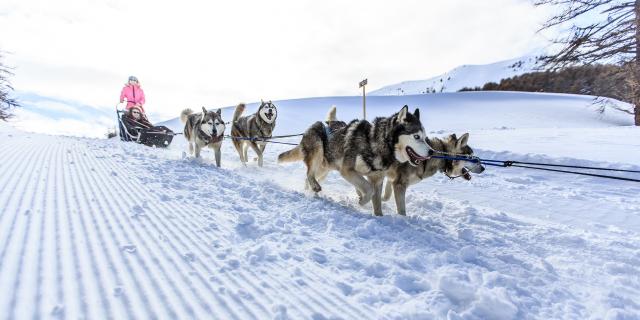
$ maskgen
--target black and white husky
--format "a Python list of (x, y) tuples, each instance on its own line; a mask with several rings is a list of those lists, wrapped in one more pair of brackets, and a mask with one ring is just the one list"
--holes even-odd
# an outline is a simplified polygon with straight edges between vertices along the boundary
[[(398, 163), (391, 166), (387, 171), (387, 175), (388, 179), (386, 184), (383, 200), (388, 201), (392, 194), (394, 195), (398, 214), (402, 215), (406, 215), (405, 201), (405, 196), (408, 186), (419, 182), (432, 176), (438, 172), (441, 172), (450, 178), (462, 177), (466, 180), (471, 180), (471, 173), (480, 173), (484, 171), (484, 167), (479, 163), (474, 163), (462, 160), (456, 160), (436, 158), (429, 158), (417, 166), (411, 166), (404, 163)], [(469, 134), (465, 133), (459, 138), (454, 134), (442, 139), (435, 137), (426, 140), (431, 149), (428, 155), (445, 155), (457, 157), (469, 157), (473, 156), (473, 149), (467, 145)]]
[(257, 111), (252, 115), (241, 117), (241, 114), (244, 112), (245, 104), (239, 104), (234, 113), (231, 132), (232, 140), (242, 163), (246, 165), (248, 161), (247, 151), (250, 146), (258, 156), (258, 164), (261, 168), (263, 164), (263, 154), (266, 146), (266, 142), (260, 140), (271, 138), (276, 125), (277, 109), (275, 105), (270, 101), (266, 102), (262, 101)]
[(370, 122), (363, 120), (354, 120), (348, 124), (337, 120), (335, 107), (330, 110), (326, 123), (318, 121), (305, 132), (299, 145), (293, 149), (279, 155), (278, 162), (285, 162), (303, 160), (307, 168), (306, 186), (318, 193), (322, 188), (317, 180), (322, 180), (330, 170), (336, 170), (355, 187), (360, 199), (361, 206), (373, 200), (374, 215), (382, 215), (381, 202), (382, 184), (388, 168), (395, 163), (407, 163), (412, 166), (416, 166), (426, 159), (428, 151), (424, 129), (420, 121), (418, 108), (412, 115), (406, 105), (400, 111), (389, 117), (379, 117)]
[(221, 164), (221, 147), (224, 135), (225, 128), (225, 124), (221, 116), (221, 109), (214, 111), (208, 111), (202, 106), (202, 113), (195, 113), (189, 108), (182, 110), (180, 118), (185, 125), (184, 132), (184, 136), (187, 140), (189, 144), (189, 153), (193, 155), (195, 150), (195, 157), (199, 159), (201, 149), (208, 146), (214, 150), (216, 164), (219, 168)]

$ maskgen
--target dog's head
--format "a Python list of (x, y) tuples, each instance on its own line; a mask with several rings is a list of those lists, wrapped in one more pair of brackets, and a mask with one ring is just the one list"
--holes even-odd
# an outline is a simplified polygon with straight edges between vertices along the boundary
[(202, 106), (201, 128), (202, 131), (211, 136), (220, 136), (224, 134), (225, 130), (225, 124), (221, 116), (221, 108), (216, 111), (208, 111)]
[(416, 109), (412, 115), (408, 110), (408, 106), (406, 104), (399, 112), (391, 117), (393, 125), (393, 132), (394, 154), (396, 160), (402, 163), (407, 162), (413, 166), (417, 166), (422, 161), (427, 159), (429, 148), (426, 142), (426, 136), (419, 117), (419, 109)]
[[(471, 173), (475, 173), (478, 174), (483, 172), (485, 168), (481, 164), (462, 160), (445, 160), (445, 165), (444, 174), (450, 177), (456, 177), (461, 176), (466, 180), (471, 180)], [(459, 138), (454, 134), (452, 134), (443, 140), (446, 153), (463, 157), (473, 157), (473, 152), (472, 148), (468, 146), (469, 133), (465, 133)]]
[(270, 124), (274, 123), (277, 117), (277, 109), (275, 105), (271, 101), (265, 102), (261, 100), (261, 104), (257, 112), (260, 118), (267, 123)]

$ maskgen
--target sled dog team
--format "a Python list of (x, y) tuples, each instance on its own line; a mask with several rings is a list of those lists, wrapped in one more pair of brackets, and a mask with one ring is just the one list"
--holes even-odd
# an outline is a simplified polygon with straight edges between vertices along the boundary
[[(355, 187), (361, 205), (372, 202), (374, 215), (382, 215), (382, 200), (387, 200), (394, 194), (398, 214), (406, 215), (405, 196), (407, 187), (440, 172), (451, 178), (462, 177), (466, 180), (472, 179), (470, 173), (480, 173), (485, 170), (481, 164), (460, 160), (432, 158), (435, 153), (465, 156), (473, 156), (473, 151), (467, 144), (469, 136), (467, 132), (458, 138), (454, 133), (442, 139), (427, 137), (421, 123), (419, 108), (411, 113), (406, 105), (389, 117), (379, 117), (370, 122), (366, 120), (353, 120), (348, 123), (337, 119), (335, 106), (330, 109), (325, 122), (317, 121), (305, 131), (299, 144), (292, 149), (279, 155), (278, 162), (304, 161), (307, 169), (304, 188), (319, 192), (322, 188), (320, 184), (329, 172), (334, 170)], [(262, 101), (255, 114), (241, 117), (246, 105), (240, 104), (236, 107), (231, 124), (231, 139), (242, 163), (246, 165), (248, 161), (247, 154), (249, 147), (258, 155), (258, 166), (263, 166), (263, 157), (267, 139), (271, 138), (276, 125), (277, 107), (270, 101)], [(216, 165), (220, 167), (221, 147), (226, 126), (221, 117), (221, 110), (209, 111), (203, 107), (201, 113), (195, 113), (190, 109), (182, 110), (181, 119), (185, 124), (184, 135), (189, 144), (189, 152), (199, 158), (202, 148), (207, 147), (214, 149)], [(385, 176), (388, 180), (383, 195), (383, 183)]]

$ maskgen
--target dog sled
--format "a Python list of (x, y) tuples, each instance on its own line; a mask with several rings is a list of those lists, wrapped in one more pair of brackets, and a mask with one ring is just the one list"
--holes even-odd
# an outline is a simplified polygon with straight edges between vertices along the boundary
[(119, 128), (119, 136), (121, 141), (133, 142), (153, 147), (166, 148), (171, 144), (173, 138), (176, 134), (170, 129), (164, 126), (154, 126), (128, 118), (125, 118), (127, 110), (121, 110), (116, 107), (117, 116)]

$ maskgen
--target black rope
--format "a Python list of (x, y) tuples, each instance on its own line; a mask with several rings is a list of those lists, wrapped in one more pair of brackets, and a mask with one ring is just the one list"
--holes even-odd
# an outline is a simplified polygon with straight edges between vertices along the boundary
[(510, 163), (506, 166), (509, 166), (515, 164), (535, 165), (539, 166), (558, 167), (568, 168), (583, 169), (595, 170), (610, 171), (624, 172), (635, 173), (640, 173), (640, 171), (636, 170), (614, 169), (608, 168), (604, 168), (585, 166), (562, 165), (556, 164), (539, 163), (531, 162), (509, 161), (495, 160), (483, 159), (479, 159), (480, 161), (485, 162)]
[(546, 168), (527, 166), (510, 163), (510, 161), (504, 161), (504, 164), (488, 163), (484, 163), (485, 165), (501, 167), (515, 167), (532, 169), (548, 171), (564, 173), (568, 173), (580, 175), (612, 179), (619, 180), (635, 182), (640, 182), (640, 179), (634, 179), (622, 177), (604, 175), (587, 173), (574, 171), (562, 170)]
[(277, 144), (292, 145), (296, 146), (299, 144), (297, 143), (292, 143), (282, 142), (272, 141), (268, 138), (250, 137), (246, 137), (236, 136), (226, 135), (225, 137), (232, 139), (238, 140), (242, 140), (253, 141), (253, 142), (258, 141), (273, 143)]
[(270, 138), (269, 139), (285, 138), (292, 137), (301, 136), (305, 134), (290, 134), (292, 135), (287, 135), (273, 136)]
[[(617, 172), (640, 173), (640, 171), (633, 170), (617, 169), (603, 168), (584, 166), (577, 166), (552, 164), (528, 162), (523, 162), (506, 160), (496, 160), (484, 159), (465, 155), (449, 154), (442, 152), (436, 152), (438, 153), (447, 155), (435, 155), (430, 157), (433, 158), (467, 161), (474, 163), (481, 163), (485, 165), (500, 167), (515, 167), (540, 170), (581, 175), (604, 178), (635, 182), (640, 182), (640, 179), (635, 179), (622, 177), (597, 174), (574, 171), (562, 170), (547, 168), (542, 167), (555, 167), (570, 168), (592, 170), (615, 171)], [(541, 167), (534, 167), (536, 166), (543, 166)]]

